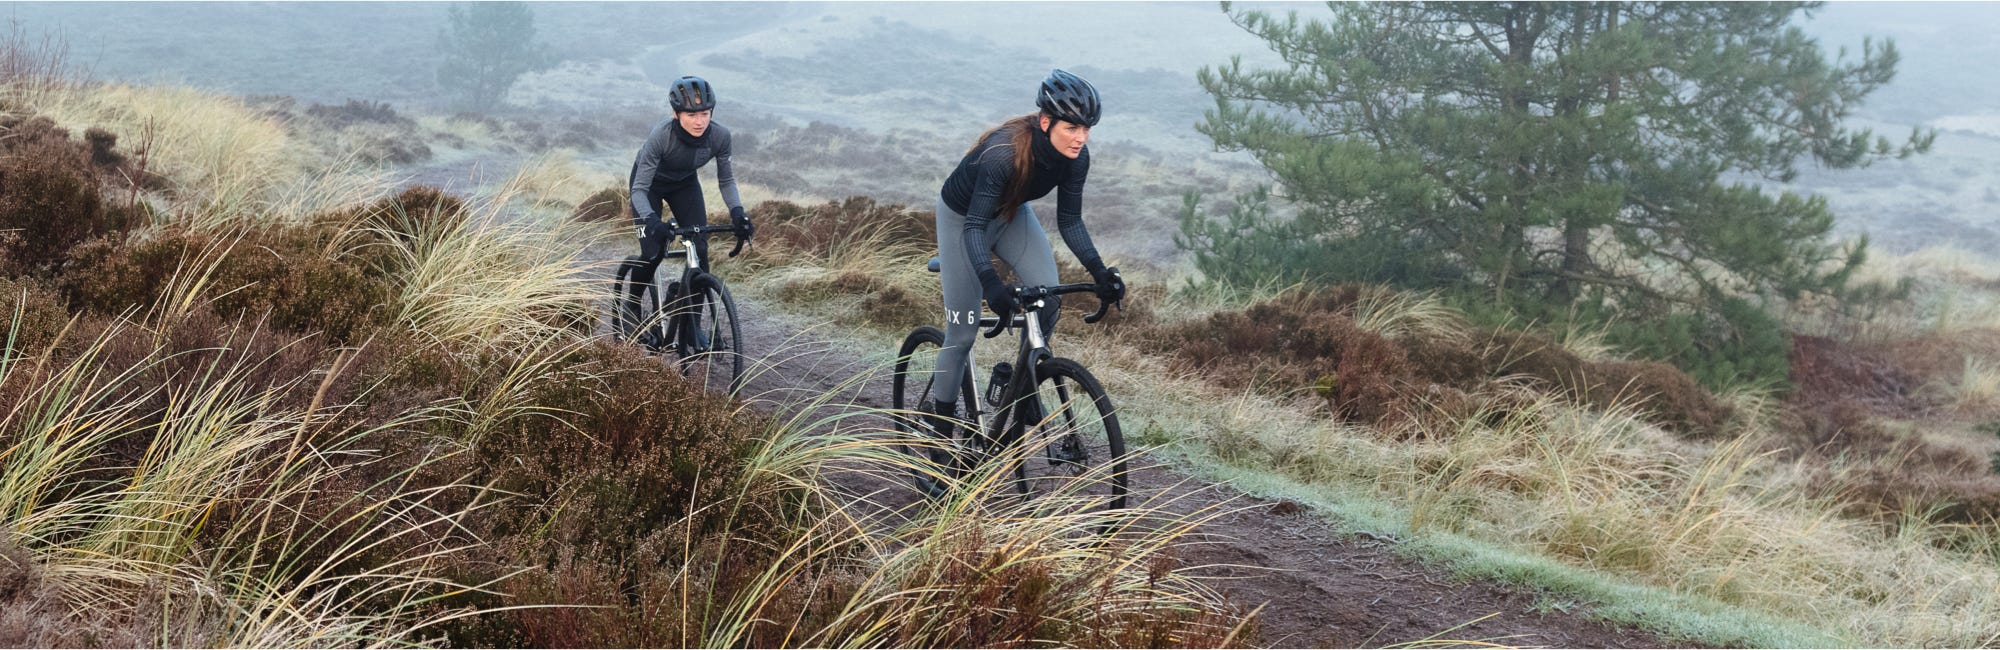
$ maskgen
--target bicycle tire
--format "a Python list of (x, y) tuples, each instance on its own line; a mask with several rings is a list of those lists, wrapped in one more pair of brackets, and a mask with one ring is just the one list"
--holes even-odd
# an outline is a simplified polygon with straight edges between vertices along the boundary
[[(915, 441), (932, 435), (931, 429), (914, 412), (928, 400), (934, 399), (936, 353), (943, 349), (944, 333), (936, 327), (920, 326), (906, 336), (899, 349), (892, 373), (892, 401), (894, 429), (903, 441)], [(938, 441), (935, 445), (898, 444), (899, 449), (916, 463), (909, 470), (912, 484), (922, 494), (938, 494), (943, 491), (936, 476), (956, 477), (959, 469), (950, 456), (947, 445), (961, 444), (965, 441)], [(962, 407), (970, 403), (975, 394), (969, 371), (962, 379), (957, 404)], [(963, 414), (969, 410), (961, 407), (958, 411)]]
[(631, 277), (632, 266), (624, 265), (619, 268), (612, 284), (612, 294), (608, 312), (609, 325), (615, 341), (626, 344), (641, 345), (651, 352), (659, 352), (666, 333), (666, 324), (660, 313), (660, 289), (657, 283), (647, 283), (639, 292), (637, 309), (631, 309), (628, 293), (635, 281)]
[[(694, 324), (695, 331), (680, 332), (674, 348), (685, 376), (699, 380), (707, 390), (719, 385), (726, 386), (726, 392), (732, 396), (739, 391), (745, 378), (743, 369), (745, 362), (744, 342), (735, 303), (721, 280), (710, 274), (698, 273), (688, 283), (688, 296), (699, 309), (681, 322)], [(696, 330), (705, 333), (708, 339), (705, 347), (699, 345)]]
[(1010, 413), (1021, 427), (1019, 454), (1010, 462), (1018, 462), (1024, 492), (1034, 499), (1050, 499), (1049, 511), (1090, 512), (1125, 509), (1130, 495), (1131, 465), (1115, 409), (1099, 381), (1080, 364), (1065, 358), (1048, 358), (1037, 365), (1035, 392), (1018, 399)]

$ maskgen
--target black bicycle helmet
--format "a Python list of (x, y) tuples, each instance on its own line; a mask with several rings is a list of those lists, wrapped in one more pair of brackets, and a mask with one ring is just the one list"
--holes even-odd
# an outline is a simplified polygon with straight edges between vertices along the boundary
[(1085, 126), (1095, 126), (1101, 118), (1101, 104), (1099, 94), (1093, 86), (1079, 76), (1055, 68), (1041, 83), (1036, 103), (1043, 112), (1065, 121)]
[(669, 91), (669, 98), (672, 109), (677, 112), (696, 112), (713, 109), (716, 100), (713, 90), (709, 83), (702, 78), (690, 75), (682, 77), (674, 82)]

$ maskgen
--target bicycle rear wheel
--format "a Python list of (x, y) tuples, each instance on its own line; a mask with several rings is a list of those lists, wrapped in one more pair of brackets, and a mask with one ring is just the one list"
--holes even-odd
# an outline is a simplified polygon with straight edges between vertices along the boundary
[(1130, 466), (1115, 409), (1097, 379), (1075, 361), (1054, 357), (1037, 365), (1035, 392), (1020, 399), (1014, 413), (1022, 425), (1020, 461), (1023, 489), (1032, 497), (1046, 501), (1049, 512), (1095, 512), (1126, 508), (1130, 487)]
[[(951, 455), (965, 441), (937, 438), (936, 434), (915, 411), (952, 392), (937, 386), (935, 367), (944, 341), (944, 333), (935, 327), (923, 326), (917, 328), (906, 337), (899, 349), (892, 376), (893, 425), (903, 443), (899, 446), (912, 460), (910, 472), (912, 484), (922, 493), (932, 495), (940, 494), (945, 490), (938, 477), (956, 477), (959, 467)], [(961, 382), (956, 399), (961, 414), (967, 414), (974, 394), (972, 377), (968, 371)]]
[(698, 381), (709, 390), (723, 390), (732, 395), (739, 390), (744, 379), (745, 347), (735, 303), (719, 278), (705, 273), (696, 275), (690, 283), (688, 295), (680, 307), (687, 317), (680, 320), (686, 331), (680, 332), (675, 347), (684, 374)]

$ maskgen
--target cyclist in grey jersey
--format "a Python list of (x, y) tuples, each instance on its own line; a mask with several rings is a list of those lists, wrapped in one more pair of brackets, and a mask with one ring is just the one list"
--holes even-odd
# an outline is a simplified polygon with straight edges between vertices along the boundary
[[(945, 343), (938, 357), (933, 386), (944, 387), (929, 405), (919, 405), (937, 429), (956, 416), (956, 396), (978, 328), (981, 299), (1003, 320), (1023, 309), (990, 261), (995, 254), (1008, 262), (1024, 285), (1059, 284), (1052, 247), (1028, 202), (1057, 190), (1057, 226), (1067, 246), (1098, 283), (1097, 296), (1107, 304), (1122, 300), (1125, 288), (1114, 270), (1107, 268), (1092, 244), (1081, 214), (1082, 194), (1089, 167), (1088, 134), (1101, 117), (1101, 103), (1095, 88), (1079, 77), (1057, 69), (1042, 82), (1037, 98), (1038, 113), (1015, 118), (985, 133), (944, 182), (936, 213), (941, 275), (946, 313)], [(1054, 332), (1058, 302), (1050, 299), (1039, 314), (1044, 332)]]
[[(656, 125), (635, 158), (629, 181), (629, 195), (641, 250), (640, 259), (632, 262), (629, 287), (625, 303), (627, 322), (637, 322), (641, 294), (652, 282), (674, 227), (708, 225), (705, 203), (696, 173), (699, 168), (714, 160), (719, 190), (740, 239), (749, 241), (754, 231), (738, 193), (731, 158), (732, 140), (729, 130), (711, 119), (716, 97), (710, 84), (699, 77), (685, 76), (673, 83), (668, 96), (675, 115)], [(698, 263), (704, 269), (709, 269), (707, 234), (692, 235)]]

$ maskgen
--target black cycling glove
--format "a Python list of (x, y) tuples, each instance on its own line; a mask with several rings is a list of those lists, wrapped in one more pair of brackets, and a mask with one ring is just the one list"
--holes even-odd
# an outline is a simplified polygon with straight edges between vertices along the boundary
[(1126, 293), (1126, 287), (1116, 267), (1093, 271), (1092, 275), (1096, 286), (1093, 291), (1101, 303), (1107, 306), (1122, 301)]
[(981, 272), (979, 276), (982, 286), (984, 297), (989, 309), (1005, 323), (1011, 320), (1012, 316), (1022, 310), (1013, 287), (1007, 285), (996, 272), (990, 270)]
[(641, 250), (641, 257), (649, 260), (660, 257), (664, 252), (665, 245), (670, 237), (672, 226), (657, 218), (645, 220), (638, 228), (638, 234)]
[(737, 237), (741, 240), (747, 242), (752, 239), (754, 232), (754, 227), (749, 218), (745, 209), (739, 206), (730, 209), (732, 224), (736, 231)]

